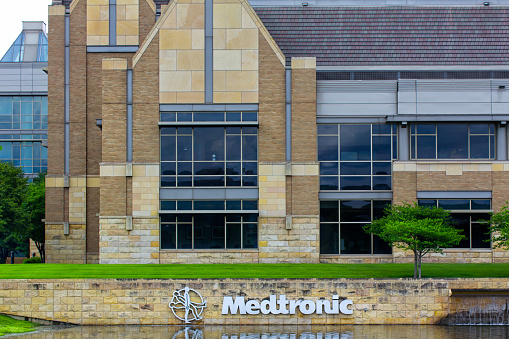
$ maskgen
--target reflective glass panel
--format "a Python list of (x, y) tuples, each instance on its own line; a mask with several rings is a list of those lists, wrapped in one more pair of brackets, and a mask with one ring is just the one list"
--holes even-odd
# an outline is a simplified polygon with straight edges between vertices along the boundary
[(340, 171), (341, 175), (370, 175), (371, 173), (371, 163), (369, 162), (341, 162), (341, 167)]
[(371, 235), (366, 233), (362, 228), (363, 224), (346, 224), (342, 223), (340, 226), (340, 254), (371, 254)]
[(231, 249), (240, 249), (242, 240), (241, 224), (227, 224), (226, 227), (226, 248)]
[(337, 177), (320, 177), (320, 190), (338, 190), (339, 188), (339, 178)]
[[(243, 248), (249, 249), (252, 248), (257, 248), (258, 241), (257, 232), (257, 224), (244, 224), (243, 227)], [(244, 221), (246, 221), (246, 218), (244, 218)]]
[(340, 222), (371, 222), (371, 200), (350, 200), (352, 201), (344, 200), (340, 200)]
[(439, 199), (438, 202), (438, 206), (445, 209), (452, 210), (469, 210), (470, 208), (470, 200), (466, 199)]
[(335, 222), (339, 221), (339, 208), (338, 201), (320, 201), (320, 221), (323, 222)]
[(437, 155), (439, 159), (464, 159), (468, 158), (468, 124), (437, 124)]
[(320, 254), (339, 254), (339, 224), (336, 223), (332, 224), (320, 224)]
[(366, 176), (362, 177), (341, 177), (341, 184), (340, 189), (343, 190), (371, 190), (371, 177), (369, 176)]
[(318, 136), (318, 161), (331, 161), (338, 160), (338, 136)]
[[(341, 160), (371, 160), (371, 125), (340, 125), (340, 146)], [(331, 158), (326, 160), (332, 160)]]
[(161, 249), (175, 249), (176, 247), (176, 225), (174, 224), (161, 224)]

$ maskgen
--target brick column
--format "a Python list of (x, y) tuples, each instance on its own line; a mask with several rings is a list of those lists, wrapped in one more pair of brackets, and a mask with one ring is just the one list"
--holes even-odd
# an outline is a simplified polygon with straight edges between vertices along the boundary
[[(57, 6), (49, 6), (48, 59), (48, 167), (48, 175), (46, 181), (46, 262), (51, 263), (86, 263), (85, 246), (86, 238), (82, 212), (83, 208), (81, 198), (72, 193), (73, 199), (69, 198), (69, 192), (76, 189), (77, 183), (71, 189), (69, 179), (64, 177), (64, 114), (65, 108), (64, 104), (65, 82), (64, 66), (65, 62), (65, 6), (55, 5)], [(76, 199), (81, 201), (74, 205)], [(76, 222), (77, 216), (81, 219)]]

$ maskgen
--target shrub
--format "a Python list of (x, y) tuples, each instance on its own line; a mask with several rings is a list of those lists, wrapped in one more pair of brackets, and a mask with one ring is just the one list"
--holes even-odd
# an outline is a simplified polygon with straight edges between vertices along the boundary
[(41, 258), (39, 257), (30, 257), (32, 258), (28, 258), (24, 260), (23, 259), (23, 264), (28, 264), (41, 263)]

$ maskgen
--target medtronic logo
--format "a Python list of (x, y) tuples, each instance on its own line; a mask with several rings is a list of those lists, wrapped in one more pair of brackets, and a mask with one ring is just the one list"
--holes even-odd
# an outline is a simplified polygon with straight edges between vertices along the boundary
[(180, 319), (186, 323), (190, 323), (192, 321), (198, 321), (202, 319), (202, 315), (203, 309), (207, 306), (207, 302), (203, 300), (202, 296), (195, 290), (188, 287), (186, 287), (183, 289), (174, 291), (172, 300), (169, 304), (169, 306), (176, 318)]
[(318, 300), (314, 301), (308, 300), (287, 300), (285, 295), (280, 295), (278, 301), (276, 295), (270, 295), (269, 300), (263, 300), (261, 303), (256, 300), (251, 300), (245, 301), (244, 297), (236, 297), (234, 302), (233, 297), (224, 297), (222, 309), (222, 314), (259, 314), (260, 312), (263, 314), (295, 314), (297, 309), (303, 314), (310, 314), (314, 313), (319, 314), (352, 314), (353, 310), (347, 307), (353, 305), (352, 301), (347, 299), (340, 301), (338, 295), (332, 295), (332, 302), (328, 300)]

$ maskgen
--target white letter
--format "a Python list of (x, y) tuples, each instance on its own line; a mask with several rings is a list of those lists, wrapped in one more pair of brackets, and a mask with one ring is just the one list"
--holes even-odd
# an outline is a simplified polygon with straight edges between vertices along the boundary
[(290, 300), (290, 314), (295, 314), (295, 311), (296, 307), (300, 305), (301, 301), (300, 300), (294, 301), (296, 300)]
[(332, 300), (333, 298), (332, 304), (332, 308), (329, 314), (339, 314), (339, 300), (338, 302), (339, 296), (337, 295), (333, 295)]
[(270, 301), (268, 300), (263, 300), (261, 303), (260, 309), (262, 313), (263, 314), (267, 314), (271, 313), (272, 309), (271, 305), (272, 297), (271, 295), (270, 297)]
[(352, 314), (353, 312), (354, 311), (347, 308), (348, 305), (353, 305), (353, 301), (351, 300), (346, 300), (348, 299), (344, 300), (340, 303), (340, 311), (344, 314)]
[(314, 311), (315, 313), (316, 306), (317, 305), (313, 302), (309, 300), (303, 300), (299, 306), (299, 309), (301, 313), (306, 314), (312, 314)]
[(316, 303), (316, 313), (318, 314), (322, 314), (324, 304), (325, 305), (326, 305), (325, 309), (325, 313), (327, 314), (329, 313), (328, 310), (330, 310), (331, 306), (329, 301), (327, 300), (317, 300)]
[(244, 297), (236, 297), (234, 303), (232, 297), (224, 297), (223, 302), (222, 310), (222, 314), (227, 314), (230, 310), (231, 314), (235, 314), (238, 312), (241, 314), (246, 314), (245, 306)]
[(280, 295), (279, 301), (277, 302), (280, 308), (279, 309), (279, 314), (288, 314), (289, 312), (287, 308), (288, 302), (285, 295)]
[(247, 314), (259, 314), (260, 305), (258, 301), (254, 300), (250, 300), (245, 304), (246, 308)]

